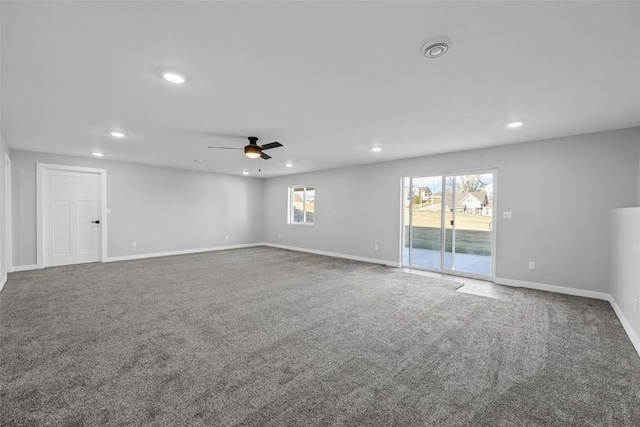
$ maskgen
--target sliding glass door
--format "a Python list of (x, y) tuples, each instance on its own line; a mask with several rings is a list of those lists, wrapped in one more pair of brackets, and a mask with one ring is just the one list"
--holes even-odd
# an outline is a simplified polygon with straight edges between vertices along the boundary
[(412, 265), (416, 263), (422, 267), (434, 269), (439, 269), (441, 265), (442, 227), (441, 228), (442, 206), (440, 198), (442, 181), (440, 177), (417, 177), (413, 178), (405, 178), (404, 191), (406, 195), (405, 200), (405, 225), (404, 229), (405, 233), (403, 256), (403, 264)]
[(403, 178), (404, 222), (403, 265), (451, 273), (459, 273), (472, 276), (493, 277), (494, 217), (494, 184), (495, 172), (482, 172), (484, 173), (407, 177)]

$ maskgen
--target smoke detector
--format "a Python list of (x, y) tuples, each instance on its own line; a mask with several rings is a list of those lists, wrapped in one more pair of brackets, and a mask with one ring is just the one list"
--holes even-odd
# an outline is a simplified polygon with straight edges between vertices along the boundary
[(440, 38), (429, 41), (423, 45), (422, 49), (422, 53), (428, 58), (439, 58), (447, 53), (451, 45), (451, 40), (444, 38)]

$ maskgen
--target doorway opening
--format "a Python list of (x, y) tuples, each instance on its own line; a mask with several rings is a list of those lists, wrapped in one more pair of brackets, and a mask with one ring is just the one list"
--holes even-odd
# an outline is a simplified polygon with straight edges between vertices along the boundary
[(467, 173), (403, 177), (403, 229), (402, 262), (403, 266), (491, 280), (495, 275), (495, 230), (496, 170)]

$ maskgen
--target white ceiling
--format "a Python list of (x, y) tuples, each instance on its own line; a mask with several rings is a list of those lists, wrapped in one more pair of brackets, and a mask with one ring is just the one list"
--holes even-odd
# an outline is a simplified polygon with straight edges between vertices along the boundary
[[(11, 148), (89, 157), (94, 150), (103, 151), (106, 159), (236, 174), (248, 167), (252, 175), (265, 177), (636, 126), (640, 125), (640, 3), (634, 2), (77, 2), (1, 2), (1, 133)], [(207, 149), (208, 145), (243, 147), (246, 141), (239, 136), (258, 136), (261, 144), (277, 140), (285, 146), (268, 152), (274, 159), (261, 162), (262, 172), (258, 173), (258, 161), (246, 159), (241, 151)], [(450, 53), (436, 60), (422, 57), (421, 45), (439, 35), (452, 39)], [(188, 75), (188, 83), (177, 88), (158, 77), (162, 69), (176, 69)], [(114, 128), (124, 130), (129, 137), (118, 141), (106, 133)], [(504, 125), (518, 118), (526, 123), (519, 129), (507, 129)], [(382, 147), (380, 154), (369, 151), (374, 146)]]

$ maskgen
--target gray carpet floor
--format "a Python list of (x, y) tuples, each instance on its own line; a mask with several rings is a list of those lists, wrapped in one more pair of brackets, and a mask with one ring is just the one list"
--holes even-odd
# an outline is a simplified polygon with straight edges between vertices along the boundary
[(520, 289), (509, 302), (455, 292), (457, 283), (411, 274), (383, 266), (264, 247), (112, 263), (59, 267), (11, 274), (0, 296), (0, 425), (133, 425), (290, 426), (336, 425), (355, 426), (402, 426), (425, 425), (458, 426), (640, 425), (640, 361), (608, 302)]

